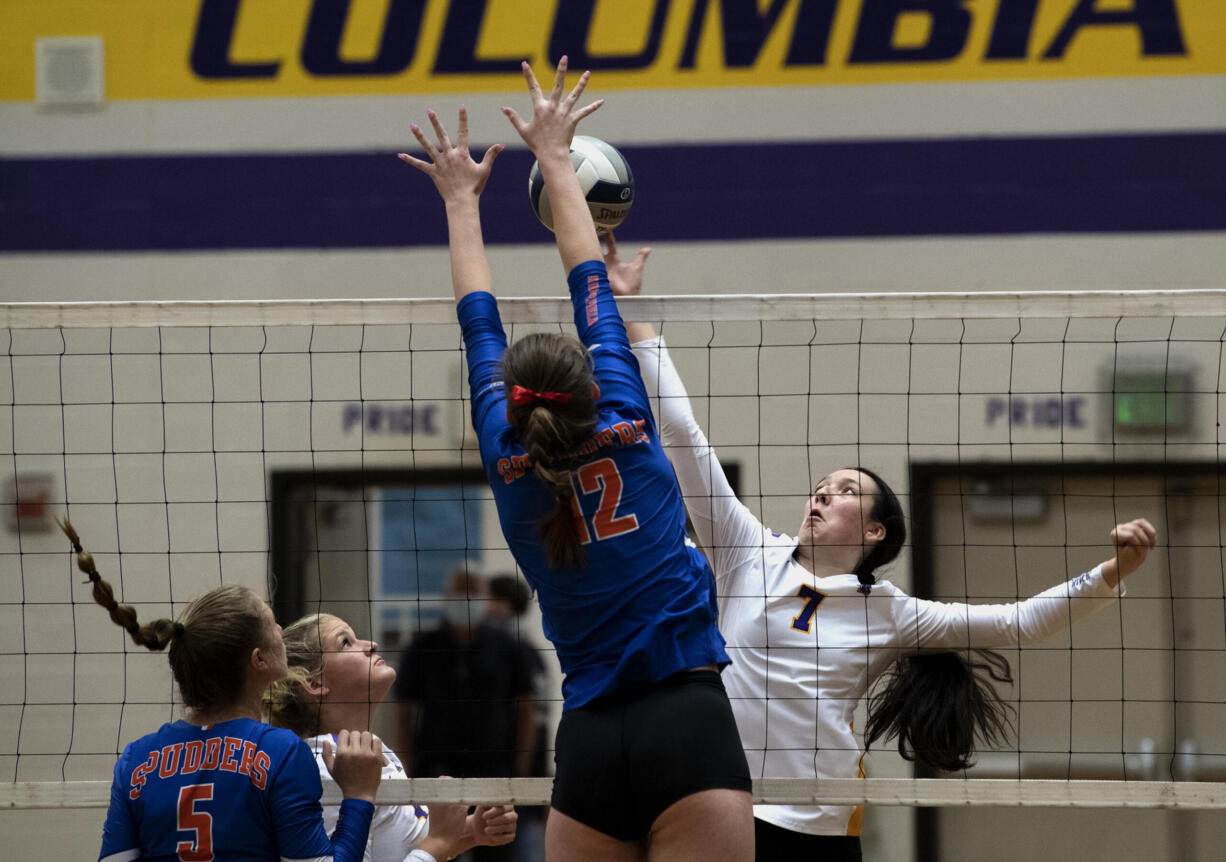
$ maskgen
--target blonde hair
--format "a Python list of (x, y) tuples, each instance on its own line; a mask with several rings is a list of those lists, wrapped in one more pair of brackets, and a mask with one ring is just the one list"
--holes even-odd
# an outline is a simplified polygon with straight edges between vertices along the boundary
[(90, 578), (94, 601), (106, 609), (112, 621), (126, 630), (135, 644), (159, 652), (169, 647), (168, 660), (185, 706), (191, 711), (208, 711), (229, 706), (239, 701), (244, 693), (248, 663), (252, 650), (265, 646), (265, 604), (250, 588), (234, 585), (224, 585), (211, 590), (191, 602), (177, 620), (162, 618), (141, 625), (134, 606), (116, 601), (112, 586), (101, 577), (91, 554), (82, 548), (78, 534), (68, 520), (59, 523), (75, 551), (78, 568)]
[(325, 643), (325, 626), (329, 631), (345, 622), (332, 614), (320, 613), (303, 617), (284, 629), (282, 633), (289, 672), (285, 678), (272, 684), (266, 692), (266, 706), (269, 724), (290, 729), (300, 737), (318, 736), (322, 703), (320, 699), (310, 696), (306, 689), (306, 682), (323, 671), (326, 656)]

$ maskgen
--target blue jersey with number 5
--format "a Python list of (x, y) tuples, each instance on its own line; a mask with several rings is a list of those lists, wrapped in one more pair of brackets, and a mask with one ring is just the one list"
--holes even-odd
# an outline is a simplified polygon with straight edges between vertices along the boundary
[(564, 709), (576, 708), (631, 681), (656, 681), (683, 669), (729, 661), (716, 625), (717, 610), (713, 576), (703, 556), (686, 538), (684, 507), (673, 469), (663, 452), (641, 376), (610, 290), (603, 261), (593, 260), (574, 267), (568, 278), (579, 338), (590, 350), (600, 391), (596, 432), (581, 448), (572, 477), (582, 518), (581, 534), (587, 561), (582, 570), (552, 569), (547, 563), (537, 524), (554, 506), (554, 497), (535, 475), (508, 417), (500, 367), (506, 341), (494, 296), (483, 292), (465, 296), (456, 307), (466, 344), (474, 426), (507, 545), (539, 597), (546, 635), (555, 647), (564, 675)]
[(199, 727), (182, 720), (170, 723), (128, 745), (116, 764), (100, 856), (101, 862), (124, 862), (141, 859), (205, 862), (319, 860), (356, 862), (362, 858), (373, 808), (370, 803), (346, 798), (342, 804), (341, 819), (331, 841), (324, 829), (320, 800), (322, 784), (313, 753), (295, 734), (245, 717)]

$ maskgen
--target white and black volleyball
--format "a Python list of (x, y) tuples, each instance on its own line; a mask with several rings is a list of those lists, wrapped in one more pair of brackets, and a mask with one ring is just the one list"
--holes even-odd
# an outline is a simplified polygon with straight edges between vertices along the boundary
[[(603, 140), (589, 136), (575, 135), (570, 150), (572, 164), (578, 177), (598, 232), (602, 233), (621, 224), (634, 202), (634, 180), (629, 164), (618, 150)], [(538, 218), (548, 229), (553, 230), (553, 217), (547, 190), (537, 162), (533, 163), (529, 179), (529, 190), (531, 203)]]

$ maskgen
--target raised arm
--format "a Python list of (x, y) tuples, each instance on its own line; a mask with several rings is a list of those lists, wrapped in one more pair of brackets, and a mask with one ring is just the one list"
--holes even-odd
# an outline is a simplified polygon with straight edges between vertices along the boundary
[[(637, 359), (646, 391), (654, 403), (656, 422), (664, 450), (675, 470), (683, 499), (698, 541), (707, 553), (718, 581), (723, 585), (756, 555), (761, 555), (764, 527), (736, 497), (711, 446), (693, 414), (687, 392), (673, 364), (667, 348), (650, 323), (625, 323), (625, 329)], [(612, 293), (619, 299), (641, 294), (645, 265), (651, 250), (647, 247), (640, 248), (632, 262), (624, 262), (620, 258), (612, 232), (605, 234), (606, 249), (604, 257)]]
[(564, 269), (567, 274), (578, 264), (601, 257), (600, 246), (591, 215), (570, 159), (570, 144), (579, 121), (600, 107), (604, 100), (599, 100), (582, 108), (575, 107), (586, 86), (590, 73), (585, 71), (570, 93), (563, 95), (568, 59), (563, 55), (557, 66), (553, 88), (548, 94), (543, 93), (529, 64), (524, 61), (522, 68), (532, 101), (533, 113), (530, 121), (524, 121), (511, 107), (502, 109), (515, 129), (536, 156), (548, 193), (554, 217), (555, 236)]
[(434, 111), (429, 111), (428, 116), (437, 138), (437, 143), (431, 142), (417, 125), (411, 125), (411, 131), (428, 156), (429, 162), (403, 153), (397, 157), (421, 171), (431, 178), (444, 202), (448, 227), (453, 290), (457, 302), (470, 293), (491, 290), (492, 280), (484, 248), (480, 220), (479, 199), (491, 172), (494, 160), (504, 147), (501, 143), (488, 148), (479, 164), (473, 160), (468, 149), (469, 135), (466, 107), (460, 106), (457, 139), (454, 146)]
[(1156, 545), (1156, 531), (1145, 518), (1120, 524), (1110, 532), (1117, 552), (1093, 569), (1065, 583), (1059, 584), (1023, 601), (1009, 604), (970, 604), (934, 602), (905, 597), (897, 599), (904, 605), (897, 616), (903, 648), (995, 648), (1035, 644), (1112, 605), (1121, 594), (1120, 580), (1137, 569)]

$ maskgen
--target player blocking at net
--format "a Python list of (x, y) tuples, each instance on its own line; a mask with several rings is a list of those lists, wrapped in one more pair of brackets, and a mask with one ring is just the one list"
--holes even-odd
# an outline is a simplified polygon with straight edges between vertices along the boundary
[[(939, 770), (963, 769), (973, 761), (976, 740), (1004, 742), (1010, 717), (989, 680), (1008, 681), (1008, 660), (989, 649), (1032, 645), (1113, 604), (1123, 592), (1122, 579), (1137, 569), (1157, 543), (1154, 527), (1144, 518), (1117, 525), (1110, 533), (1114, 553), (1090, 571), (1028, 599), (1008, 604), (945, 603), (914, 598), (875, 573), (896, 558), (906, 541), (905, 515), (896, 495), (876, 473), (862, 467), (838, 469), (818, 479), (803, 506), (796, 538), (770, 530), (736, 497), (713, 450), (694, 416), (686, 391), (664, 343), (650, 324), (630, 323), (627, 328), (649, 392), (659, 396), (660, 433), (676, 472), (698, 540), (708, 553), (719, 586), (721, 627), (734, 661), (724, 675), (753, 776), (775, 778), (854, 778), (860, 775), (861, 752), (853, 726), (853, 711), (877, 680), (882, 684), (870, 695), (865, 740), (896, 738), (902, 756)], [(764, 862), (787, 858), (860, 861), (860, 806), (760, 805), (755, 806), (756, 859)], [(616, 295), (640, 293), (646, 248), (631, 262), (622, 262), (610, 234), (605, 260)]]
[(327, 859), (343, 862), (362, 861), (383, 763), (381, 745), (368, 731), (339, 733), (323, 756), (344, 795), (337, 828), (330, 839), (322, 818), (320, 773), (306, 744), (289, 730), (274, 728), (260, 720), (265, 690), (288, 671), (284, 643), (270, 607), (249, 589), (232, 584), (213, 588), (189, 604), (179, 618), (140, 623), (133, 605), (116, 602), (111, 585), (101, 577), (70, 523), (60, 524), (76, 550), (78, 567), (90, 577), (93, 597), (138, 645), (157, 652), (165, 648), (187, 715), (127, 745), (116, 764), (100, 854), (102, 862), (136, 860), (260, 860)]
[[(311, 614), (296, 621), (283, 631), (289, 673), (269, 688), (267, 702), (271, 724), (289, 729), (306, 739), (316, 756), (321, 776), (328, 770), (322, 754), (344, 728), (371, 730), (376, 712), (396, 678), (396, 671), (377, 654), (375, 642), (358, 638), (348, 623), (332, 614)], [(410, 805), (380, 805), (371, 822), (365, 862), (444, 862), (476, 846), (508, 845), (515, 837), (518, 816), (511, 805), (478, 805), (470, 815), (466, 804), (424, 806)], [(395, 753), (385, 748), (384, 780), (394, 780), (410, 778)], [(331, 831), (341, 813), (333, 805), (324, 808), (324, 822)]]
[(566, 57), (560, 59), (552, 90), (543, 93), (527, 63), (522, 65), (534, 111), (527, 121), (510, 109), (503, 110), (538, 161), (553, 203), (556, 242), (570, 288), (578, 336), (532, 333), (508, 348), (494, 297), (481, 232), (478, 201), (500, 147), (491, 147), (478, 164), (469, 156), (467, 115), (461, 107), (455, 145), (431, 111), (435, 141), (411, 127), (428, 160), (399, 156), (429, 176), (443, 198), (449, 229), (453, 286), (467, 353), (473, 422), (507, 545), (539, 598), (545, 633), (552, 641), (565, 676), (563, 712), (555, 743), (556, 777), (545, 835), (548, 862), (649, 859), (676, 862), (747, 862), (753, 855), (751, 781), (719, 670), (729, 660), (716, 624), (714, 582), (706, 561), (687, 539), (680, 491), (660, 442), (641, 377), (610, 291), (597, 234), (570, 161), (569, 145), (578, 122), (602, 104), (575, 107), (589, 76), (565, 93)]

